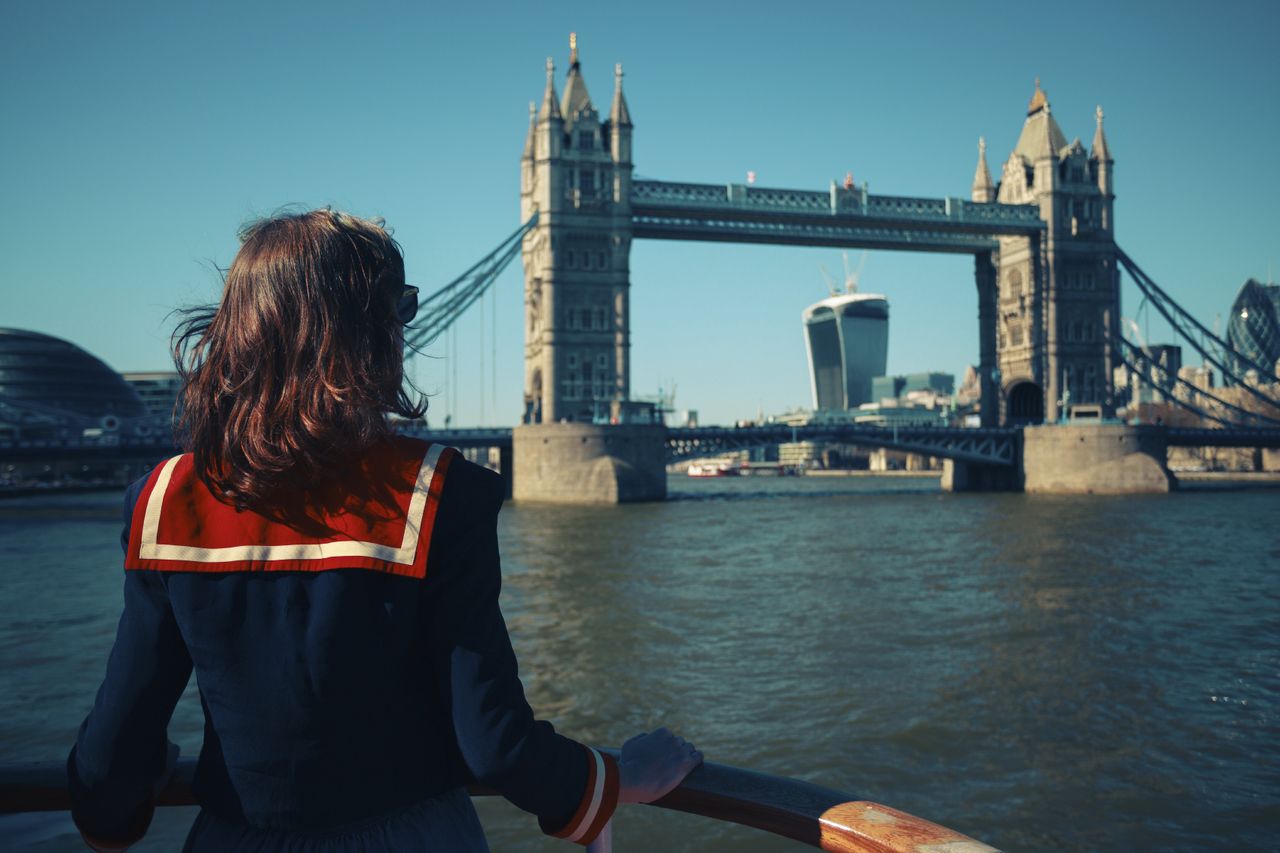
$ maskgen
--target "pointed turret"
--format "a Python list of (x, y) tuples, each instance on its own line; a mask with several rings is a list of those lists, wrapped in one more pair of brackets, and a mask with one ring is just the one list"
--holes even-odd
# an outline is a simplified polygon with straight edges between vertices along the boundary
[[(632, 122), (623, 92), (623, 66), (618, 62), (615, 66), (615, 89), (606, 131), (607, 146), (614, 161), (620, 164), (630, 164), (632, 153)], [(629, 177), (629, 167), (627, 171)]]
[(988, 203), (995, 200), (996, 190), (986, 160), (986, 146), (985, 139), (980, 137), (978, 146), (979, 154), (978, 162), (972, 187), (971, 197), (974, 202)]
[(571, 124), (578, 120), (584, 113), (593, 111), (591, 100), (581, 73), (575, 33), (570, 33), (570, 65), (566, 81), (566, 89), (561, 105), (561, 111), (567, 123)]
[(564, 143), (564, 123), (559, 107), (554, 82), (555, 65), (549, 56), (546, 61), (546, 69), (547, 79), (543, 100), (531, 129), (534, 142), (532, 148), (533, 156), (539, 159), (552, 159), (560, 157)]
[(1029, 165), (1044, 157), (1054, 157), (1059, 151), (1067, 146), (1066, 138), (1053, 117), (1047, 95), (1041, 88), (1039, 78), (1035, 81), (1035, 90), (1029, 103), (1027, 117), (1015, 150)]
[(629, 110), (623, 92), (623, 68), (621, 63), (617, 63), (615, 67), (615, 89), (610, 114), (610, 120), (613, 127), (632, 126)]
[(1114, 161), (1110, 153), (1103, 127), (1103, 111), (1100, 105), (1096, 107), (1096, 128), (1089, 159), (1089, 168), (1103, 197), (1103, 203), (1101, 213), (1101, 226), (1105, 230), (1114, 232)]
[(1107, 144), (1103, 126), (1104, 113), (1102, 108), (1099, 104), (1096, 108), (1096, 129), (1091, 148), (1090, 158), (1099, 161), (1108, 162), (1112, 160)]
[(1030, 116), (1035, 114), (1048, 106), (1047, 96), (1040, 86), (1040, 79), (1037, 77), (1035, 81), (1035, 89), (1028, 105), (1027, 115)]
[(529, 101), (529, 126), (523, 151), (522, 159), (527, 160), (532, 160), (535, 156), (535, 139), (537, 116), (537, 110), (534, 101)]
[(540, 121), (555, 120), (560, 121), (562, 117), (554, 85), (554, 63), (552, 57), (547, 57), (546, 64), (547, 80), (542, 105), (538, 117)]

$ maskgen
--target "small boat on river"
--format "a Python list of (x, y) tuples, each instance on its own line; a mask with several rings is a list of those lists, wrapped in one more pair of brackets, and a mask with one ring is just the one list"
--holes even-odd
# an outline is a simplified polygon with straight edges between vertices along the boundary
[(741, 472), (739, 465), (735, 462), (723, 460), (706, 460), (708, 461), (690, 463), (686, 472), (689, 477), (697, 477), (701, 478), (710, 477), (739, 476)]

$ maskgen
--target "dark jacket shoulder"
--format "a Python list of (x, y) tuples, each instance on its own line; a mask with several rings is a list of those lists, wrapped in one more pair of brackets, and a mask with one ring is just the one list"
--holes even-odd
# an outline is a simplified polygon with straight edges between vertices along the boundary
[(497, 515), (505, 498), (505, 487), (501, 476), (496, 472), (465, 459), (458, 451), (454, 451), (444, 475), (444, 481), (432, 537), (432, 554), (451, 550), (462, 541), (469, 541), (494, 529)]

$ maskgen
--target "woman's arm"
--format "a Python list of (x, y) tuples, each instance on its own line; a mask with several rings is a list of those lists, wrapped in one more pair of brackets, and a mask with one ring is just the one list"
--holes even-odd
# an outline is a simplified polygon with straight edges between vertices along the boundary
[(428, 613), (438, 690), (447, 700), (459, 751), (476, 780), (498, 791), (515, 805), (538, 816), (542, 831), (585, 845), (594, 839), (616, 808), (621, 784), (615, 758), (557, 734), (549, 722), (536, 720), (523, 692), (515, 656), (499, 606), (501, 583), (496, 521), (502, 498), (502, 483), (492, 472), (456, 459), (449, 469), (427, 569)]
[(454, 461), (436, 529), (454, 543), (428, 562), (428, 583), (435, 598), (431, 616), (440, 687), (449, 700), (458, 746), (475, 779), (493, 788), (516, 805), (537, 815), (543, 832), (586, 845), (602, 834), (619, 802), (649, 802), (670, 792), (702, 759), (691, 745), (664, 729), (629, 739), (618, 759), (557, 734), (549, 723), (535, 720), (524, 695), (516, 660), (498, 603), (501, 584), (496, 518), (502, 499), (501, 482), (492, 472)]
[[(124, 587), (124, 607), (104, 678), (91, 712), (81, 726), (77, 742), (67, 761), (73, 818), (88, 844), (103, 849), (121, 849), (142, 838), (152, 818), (154, 791), (177, 756), (166, 735), (169, 718), (190, 676), (192, 664), (176, 623), (161, 574), (149, 571), (126, 571)], [(131, 489), (126, 501), (126, 530), (138, 490)]]

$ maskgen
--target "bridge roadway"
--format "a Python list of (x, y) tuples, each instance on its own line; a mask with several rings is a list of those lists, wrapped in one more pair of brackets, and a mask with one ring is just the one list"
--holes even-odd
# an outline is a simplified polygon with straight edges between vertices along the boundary
[[(789, 426), (775, 423), (757, 426), (666, 428), (667, 462), (716, 455), (730, 451), (798, 441), (829, 442), (881, 447), (960, 461), (997, 465), (1015, 465), (1018, 458), (1019, 428), (880, 427), (854, 424)], [(158, 436), (128, 438), (108, 435), (94, 438), (57, 440), (0, 440), (0, 465), (28, 462), (122, 460), (160, 459), (177, 452), (170, 438)], [(1166, 431), (1169, 446), (1208, 447), (1257, 447), (1280, 448), (1280, 429), (1213, 429), (1169, 427)], [(512, 447), (512, 429), (494, 427), (461, 429), (405, 430), (406, 434), (460, 448)]]
[(829, 192), (767, 188), (744, 185), (704, 184), (638, 180), (632, 182), (630, 201), (633, 233), (636, 237), (728, 242), (741, 242), (962, 253), (990, 252), (998, 248), (998, 235), (1040, 237), (1045, 226), (1037, 206), (971, 202), (958, 198), (934, 199), (867, 194), (865, 190), (832, 187)]

